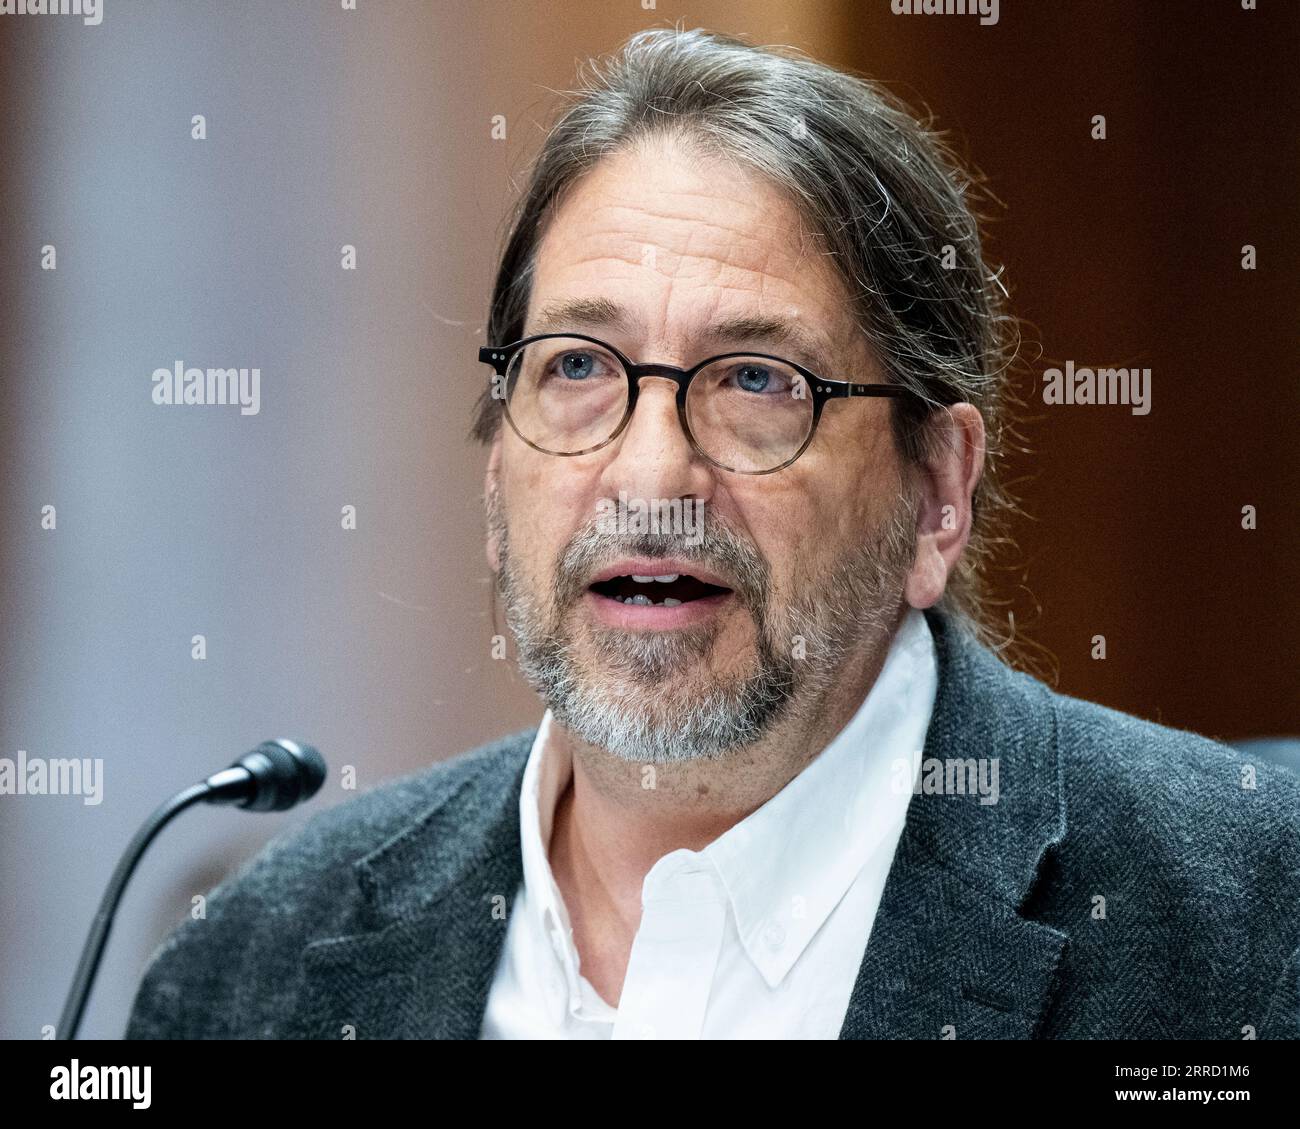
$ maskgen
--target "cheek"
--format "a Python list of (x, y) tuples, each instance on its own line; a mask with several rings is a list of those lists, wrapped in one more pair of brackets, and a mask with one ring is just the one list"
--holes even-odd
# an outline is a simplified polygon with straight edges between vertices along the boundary
[(765, 559), (770, 571), (769, 601), (778, 604), (788, 603), (802, 588), (812, 582), (835, 552), (839, 500), (827, 487), (833, 484), (815, 463), (803, 464), (810, 451), (793, 465), (773, 475), (736, 478), (730, 482), (726, 504), (733, 515), (731, 525), (743, 537), (751, 541)]
[(887, 412), (845, 411), (832, 416), (837, 405), (830, 405), (819, 426), (817, 440), (794, 465), (775, 475), (758, 477), (733, 487), (737, 508), (746, 515), (750, 533), (771, 565), (774, 598), (788, 601), (801, 587), (816, 583), (844, 553), (870, 537), (897, 502), (899, 469)]
[(830, 457), (823, 469), (822, 503), (830, 501), (829, 515), (835, 534), (841, 541), (859, 543), (876, 529), (898, 503), (900, 490), (900, 460), (895, 448), (889, 409), (883, 401), (863, 406), (860, 401), (854, 405), (847, 405), (832, 427), (827, 448)]
[(576, 461), (542, 455), (533, 451), (516, 440), (513, 448), (503, 452), (500, 480), (505, 499), (512, 560), (535, 576), (549, 578), (558, 557), (570, 540), (594, 515), (590, 475), (571, 465)]

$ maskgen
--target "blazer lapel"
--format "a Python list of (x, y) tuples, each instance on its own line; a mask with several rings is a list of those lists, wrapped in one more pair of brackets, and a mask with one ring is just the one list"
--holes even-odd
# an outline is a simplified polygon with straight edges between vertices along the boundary
[(1068, 939), (1063, 932), (1023, 916), (1047, 856), (1065, 833), (1053, 715), (1046, 687), (1008, 669), (947, 617), (927, 612), (939, 659), (939, 688), (923, 754), (922, 772), (939, 762), (984, 758), (998, 765), (998, 802), (982, 805), (980, 795), (914, 794), (843, 1024), (840, 1038), (1032, 1038), (1042, 1021)]
[(511, 910), (523, 873), (519, 836), (518, 797), (531, 734), (521, 739), (516, 769), (502, 774), (485, 769), (463, 782), (387, 843), (352, 864), (368, 928), (352, 934), (313, 941), (302, 952), (303, 993), (293, 1023), (293, 1038), (362, 1038), (477, 1039)]

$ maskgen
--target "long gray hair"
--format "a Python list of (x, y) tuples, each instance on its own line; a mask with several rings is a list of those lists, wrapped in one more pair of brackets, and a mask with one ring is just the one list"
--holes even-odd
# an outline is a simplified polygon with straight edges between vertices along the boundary
[[(791, 49), (756, 47), (736, 38), (706, 31), (665, 28), (637, 32), (615, 56), (592, 60), (533, 163), (525, 189), (514, 210), (493, 291), (487, 330), (488, 344), (505, 345), (523, 336), (538, 245), (563, 194), (601, 159), (649, 135), (663, 133), (687, 139), (711, 154), (745, 163), (787, 193), (826, 247), (850, 294), (855, 320), (892, 381), (921, 394), (892, 402), (895, 442), (905, 461), (920, 462), (935, 436), (924, 424), (933, 407), (969, 401), (982, 413), (987, 432), (987, 455), (974, 500), (971, 540), (948, 584), (942, 606), (985, 641), (1002, 647), (1008, 630), (996, 630), (983, 590), (984, 569), (1011, 501), (997, 481), (1006, 427), (1006, 376), (1019, 348), (1018, 324), (1005, 310), (1006, 290), (983, 256), (978, 217), (971, 204), (978, 183), (936, 133), (890, 93), (869, 80), (834, 69)], [(477, 407), (471, 437), (488, 444), (500, 425), (501, 403), (486, 389)]]

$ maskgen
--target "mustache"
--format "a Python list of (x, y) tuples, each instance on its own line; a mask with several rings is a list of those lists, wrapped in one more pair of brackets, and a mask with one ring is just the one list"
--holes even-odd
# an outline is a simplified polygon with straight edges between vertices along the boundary
[(752, 613), (758, 614), (766, 603), (770, 585), (770, 566), (758, 548), (706, 511), (702, 534), (654, 533), (613, 534), (601, 531), (594, 520), (574, 536), (560, 553), (555, 568), (555, 603), (557, 612), (565, 610), (585, 593), (594, 574), (610, 563), (625, 557), (670, 558), (695, 563), (720, 577)]

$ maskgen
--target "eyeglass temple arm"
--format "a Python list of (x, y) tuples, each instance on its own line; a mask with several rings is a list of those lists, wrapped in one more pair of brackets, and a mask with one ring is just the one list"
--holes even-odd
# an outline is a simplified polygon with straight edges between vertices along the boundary
[(912, 394), (912, 390), (899, 385), (887, 384), (867, 384), (830, 380), (816, 380), (811, 387), (831, 398), (845, 398), (863, 396), (886, 397), (900, 397)]

